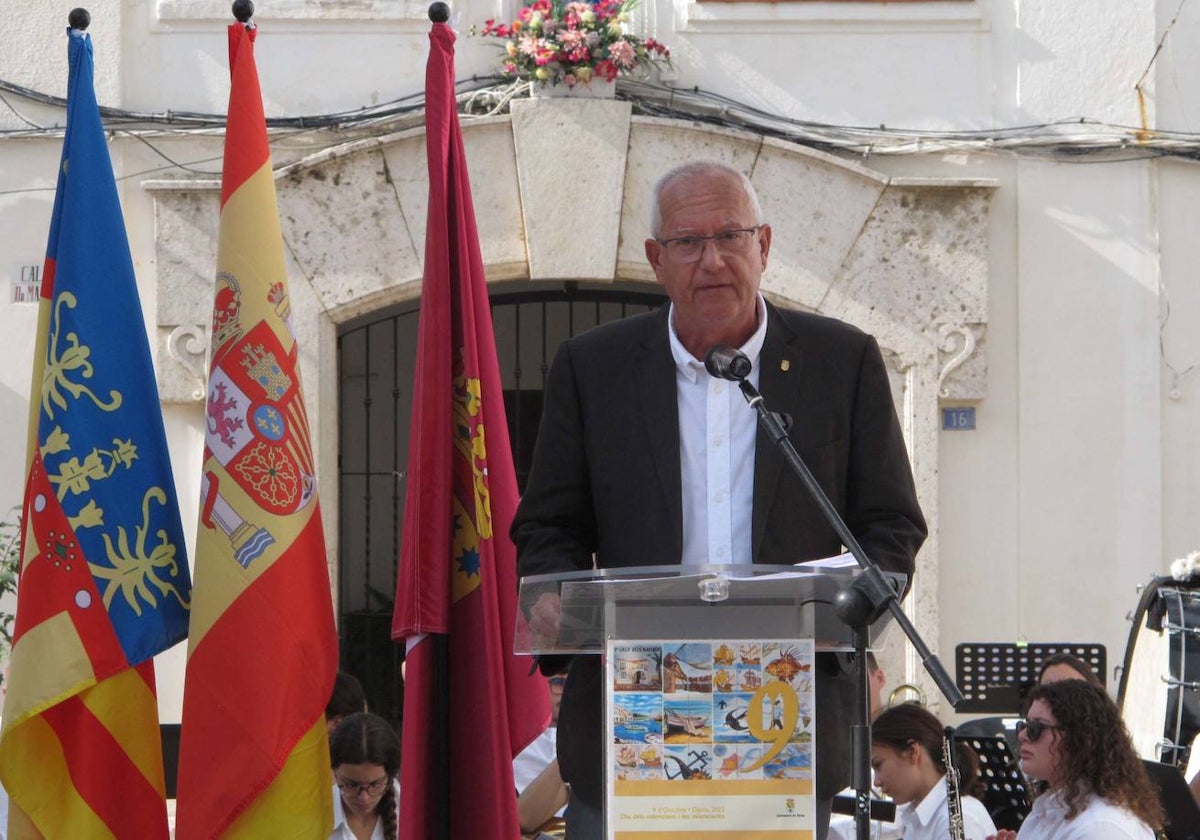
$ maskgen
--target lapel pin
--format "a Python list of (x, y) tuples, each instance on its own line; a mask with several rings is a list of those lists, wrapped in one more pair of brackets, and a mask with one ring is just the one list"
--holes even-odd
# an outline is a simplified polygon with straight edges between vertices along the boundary
[(786, 372), (790, 370), (790, 360), (784, 359), (780, 361), (780, 370)]

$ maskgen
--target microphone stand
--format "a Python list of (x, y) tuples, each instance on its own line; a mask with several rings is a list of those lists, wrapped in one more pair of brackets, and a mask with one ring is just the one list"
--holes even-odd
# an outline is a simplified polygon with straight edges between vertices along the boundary
[(762, 396), (740, 371), (731, 371), (725, 378), (734, 378), (750, 406), (757, 411), (761, 427), (778, 447), (792, 470), (801, 480), (841, 540), (857, 561), (862, 571), (847, 588), (839, 592), (835, 600), (835, 612), (854, 632), (857, 686), (855, 708), (856, 723), (852, 728), (853, 761), (852, 784), (856, 792), (855, 822), (857, 840), (869, 840), (870, 825), (870, 721), (868, 697), (869, 685), (865, 656), (869, 626), (887, 609), (918, 652), (926, 670), (952, 707), (956, 707), (965, 699), (936, 656), (929, 648), (900, 606), (897, 594), (880, 568), (864, 551), (797, 452), (779, 415), (768, 409)]

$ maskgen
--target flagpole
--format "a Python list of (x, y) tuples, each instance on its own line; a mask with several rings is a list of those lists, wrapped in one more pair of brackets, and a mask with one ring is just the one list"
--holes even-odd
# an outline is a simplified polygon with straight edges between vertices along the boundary
[(450, 840), (450, 789), (451, 785), (450, 766), (450, 704), (454, 701), (450, 695), (449, 678), (449, 649), (447, 635), (435, 634), (430, 638), (433, 644), (435, 697), (441, 700), (435, 706), (435, 726), (441, 746), (435, 753), (435, 773), (437, 780), (435, 799), (438, 815), (436, 840)]
[[(437, 780), (436, 789), (436, 811), (440, 816), (436, 826), (437, 830), (436, 840), (450, 840), (450, 791), (451, 785), (450, 762), (451, 716), (449, 707), (453, 699), (450, 694), (449, 675), (450, 671), (448, 638), (443, 634), (438, 634), (433, 637), (435, 645), (433, 649), (434, 661), (434, 695), (442, 701), (435, 704), (435, 718), (434, 723), (442, 748), (435, 752), (436, 757), (435, 772)], [(428, 16), (432, 24), (445, 24), (449, 20), (450, 8), (447, 3), (438, 0), (429, 6)]]

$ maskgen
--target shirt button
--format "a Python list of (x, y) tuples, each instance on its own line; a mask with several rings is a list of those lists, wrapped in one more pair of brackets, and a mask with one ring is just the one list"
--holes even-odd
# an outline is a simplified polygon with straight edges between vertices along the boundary
[(713, 389), (716, 394), (720, 394), (724, 393), (725, 388), (725, 384), (723, 381), (719, 381), (713, 384)]
[(717, 548), (716, 554), (718, 558), (724, 558), (726, 555), (726, 550), (723, 546)]
[(711, 444), (714, 448), (722, 446), (723, 441), (722, 437), (714, 437)]
[(725, 494), (722, 492), (717, 492), (713, 498), (713, 502), (717, 504), (723, 503), (725, 499)]

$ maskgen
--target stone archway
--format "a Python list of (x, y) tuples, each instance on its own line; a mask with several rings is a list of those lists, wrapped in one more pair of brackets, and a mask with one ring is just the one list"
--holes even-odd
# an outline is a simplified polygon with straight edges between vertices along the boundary
[[(779, 140), (687, 121), (633, 116), (630, 103), (621, 101), (550, 99), (513, 102), (510, 115), (467, 120), (463, 125), (482, 251), (490, 282), (522, 280), (653, 281), (641, 250), (648, 228), (649, 192), (656, 177), (674, 165), (696, 159), (717, 159), (749, 173), (775, 234), (763, 292), (777, 302), (837, 316), (874, 334), (885, 351), (922, 501), (931, 529), (907, 609), (934, 651), (938, 640), (938, 439), (940, 402), (980, 401), (986, 387), (987, 253), (991, 181), (890, 177), (849, 161)], [(366, 312), (418, 296), (428, 190), (423, 128), (335, 146), (276, 171), (282, 228), (291, 259), (293, 320), (301, 345), (301, 364), (322, 474), (332, 474), (336, 458), (335, 370), (337, 325)], [(204, 361), (215, 252), (219, 182), (182, 180), (147, 183), (155, 202), (160, 388), (165, 402), (201, 401), (204, 393)], [(901, 669), (894, 653), (888, 669), (908, 681), (925, 682), (911, 656)], [(338, 500), (322, 486), (326, 519), (336, 521)]]

